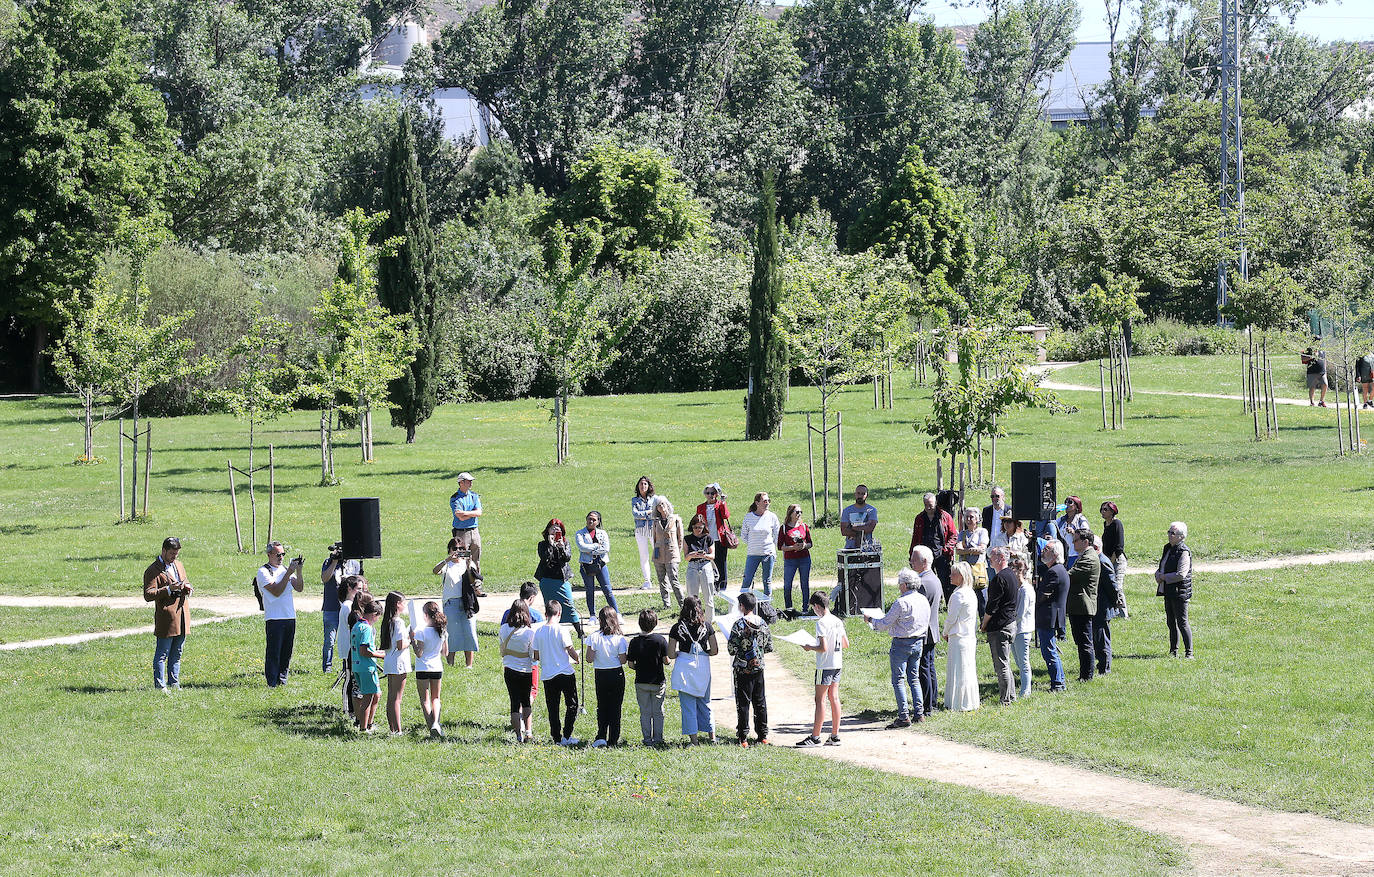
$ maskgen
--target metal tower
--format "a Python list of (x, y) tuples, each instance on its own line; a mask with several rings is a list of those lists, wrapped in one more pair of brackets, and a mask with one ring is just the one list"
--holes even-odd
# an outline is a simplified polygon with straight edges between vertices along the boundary
[(1227, 303), (1229, 274), (1233, 268), (1242, 280), (1248, 277), (1245, 241), (1243, 157), (1240, 87), (1240, 64), (1241, 38), (1239, 25), (1241, 0), (1220, 0), (1221, 41), (1220, 64), (1221, 83), (1220, 192), (1220, 207), (1222, 214), (1221, 243), (1230, 251), (1223, 254), (1218, 264), (1217, 287), (1218, 323), (1225, 322), (1221, 310)]

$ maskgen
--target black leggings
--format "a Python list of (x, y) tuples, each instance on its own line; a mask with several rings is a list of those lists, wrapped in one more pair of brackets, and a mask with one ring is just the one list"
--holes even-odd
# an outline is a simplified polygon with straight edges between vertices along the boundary
[(717, 589), (724, 589), (728, 587), (727, 563), (728, 548), (723, 541), (718, 540), (714, 544), (714, 549), (713, 562), (716, 568), (717, 574)]
[(620, 742), (622, 709), (626, 684), (624, 670), (621, 668), (595, 669), (595, 688), (597, 700), (597, 739), (606, 741), (610, 746)]
[(508, 692), (511, 711), (526, 710), (531, 707), (531, 693), (533, 685), (533, 672), (521, 672), (505, 666), (503, 670), (504, 679)]
[[(543, 682), (552, 738), (557, 742), (572, 735), (579, 704), (577, 692), (576, 677), (572, 674), (564, 674), (545, 678)], [(558, 708), (560, 696), (564, 699), (565, 710), (561, 728), (558, 716)]]
[(1188, 600), (1166, 595), (1164, 599), (1166, 614), (1166, 621), (1169, 629), (1170, 647), (1171, 653), (1177, 652), (1178, 642), (1181, 635), (1186, 655), (1192, 653), (1192, 636), (1188, 618)]

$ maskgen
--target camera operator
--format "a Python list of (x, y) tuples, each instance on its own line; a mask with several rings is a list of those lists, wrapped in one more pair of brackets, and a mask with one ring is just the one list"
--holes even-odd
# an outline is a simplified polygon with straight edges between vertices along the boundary
[(343, 558), (342, 543), (337, 542), (329, 546), (327, 558), (323, 564), (320, 578), (323, 586), (323, 598), (322, 609), (323, 621), (322, 672), (327, 674), (331, 671), (335, 650), (335, 637), (338, 627), (340, 615), (339, 588), (344, 578), (353, 575), (363, 575), (362, 561)]
[(301, 569), (304, 557), (296, 556), (287, 567), (281, 566), (286, 550), (280, 541), (272, 541), (266, 546), (267, 563), (257, 571), (257, 584), (262, 595), (266, 629), (266, 648), (264, 670), (268, 686), (274, 687), (286, 683), (293, 649), (296, 620), (293, 592), (303, 592)]

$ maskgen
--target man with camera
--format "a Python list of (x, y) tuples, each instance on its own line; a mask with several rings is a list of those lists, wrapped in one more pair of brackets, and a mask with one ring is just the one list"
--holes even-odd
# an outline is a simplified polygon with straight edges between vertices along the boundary
[(266, 630), (266, 646), (264, 670), (268, 686), (274, 687), (286, 683), (293, 649), (296, 620), (293, 592), (303, 592), (301, 569), (304, 557), (296, 556), (287, 567), (281, 564), (286, 550), (280, 541), (272, 541), (266, 546), (267, 563), (257, 571), (257, 584), (262, 596)]
[(143, 579), (143, 592), (145, 601), (155, 603), (154, 631), (156, 642), (153, 664), (153, 679), (155, 687), (164, 693), (170, 693), (170, 689), (180, 689), (179, 676), (181, 655), (189, 622), (187, 599), (194, 591), (178, 558), (181, 545), (178, 537), (169, 537), (164, 540), (161, 553), (145, 571)]
[(342, 543), (336, 542), (328, 548), (328, 556), (322, 567), (321, 580), (323, 587), (323, 596), (322, 611), (323, 621), (322, 672), (327, 674), (331, 671), (335, 648), (335, 638), (338, 627), (340, 612), (339, 590), (343, 579), (352, 575), (363, 575), (362, 562), (356, 559), (344, 559)]

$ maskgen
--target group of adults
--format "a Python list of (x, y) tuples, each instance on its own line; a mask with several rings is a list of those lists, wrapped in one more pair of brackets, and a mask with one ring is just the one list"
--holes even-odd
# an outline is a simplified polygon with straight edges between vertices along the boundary
[[(923, 721), (940, 702), (934, 650), (939, 639), (947, 643), (944, 708), (965, 711), (978, 707), (976, 634), (986, 634), (1002, 703), (1031, 693), (1030, 648), (1038, 646), (1053, 692), (1066, 690), (1066, 673), (1058, 643), (1071, 635), (1077, 651), (1080, 681), (1112, 671), (1111, 620), (1127, 613), (1122, 584), (1126, 567), (1124, 531), (1115, 503), (1101, 503), (1102, 532), (1093, 533), (1077, 496), (1066, 497), (1063, 516), (1029, 533), (1007, 505), (1004, 491), (994, 486), (988, 507), (963, 509), (957, 526), (948, 497), (927, 493), (912, 526), (908, 566), (898, 574), (899, 596), (883, 615), (868, 619), (875, 629), (891, 633), (890, 673), (898, 710), (894, 728)], [(361, 729), (369, 729), (384, 675), (388, 681), (387, 724), (398, 734), (405, 677), (414, 670), (430, 732), (437, 735), (443, 658), (451, 667), (459, 651), (470, 669), (478, 646), (475, 621), (481, 589), (478, 525), (482, 505), (466, 471), (453, 498), (454, 526), (447, 553), (432, 572), (443, 577), (443, 603), (429, 602), (406, 618), (407, 600), (394, 590), (383, 600), (372, 597), (360, 561), (344, 558), (338, 545), (332, 546), (319, 574), (324, 585), (322, 669), (329, 673), (337, 655), (346, 656), (344, 704)], [(761, 600), (770, 600), (776, 555), (783, 553), (785, 605), (791, 609), (793, 578), (800, 579), (802, 604), (822, 620), (832, 643), (823, 670), (838, 670), (839, 649), (826, 594), (809, 592), (811, 533), (794, 504), (779, 521), (767, 493), (756, 493), (736, 535), (720, 484), (709, 483), (687, 527), (646, 475), (637, 481), (630, 505), (648, 588), (656, 581), (663, 608), (690, 606), (695, 626), (661, 658), (715, 654), (713, 618), (718, 591), (727, 578), (729, 552), (744, 547), (742, 586), (752, 604), (755, 578), (761, 579)], [(606, 571), (611, 546), (599, 513), (592, 510), (570, 543), (561, 520), (549, 521), (537, 546), (537, 586), (527, 585), (502, 623), (569, 625), (585, 646), (579, 653), (564, 630), (571, 659), (598, 660), (593, 638), (619, 635), (620, 611)], [(179, 557), (181, 542), (170, 536), (144, 575), (144, 599), (155, 604), (154, 686), (164, 692), (178, 688), (192, 587)], [(285, 562), (286, 548), (274, 540), (254, 578), (265, 618), (264, 677), (271, 688), (287, 683), (295, 636), (295, 595), (304, 591), (301, 556)], [(1156, 570), (1157, 595), (1164, 598), (1171, 654), (1194, 654), (1188, 614), (1192, 580), (1186, 525), (1174, 522)], [(742, 741), (750, 712), (766, 728), (760, 649), (752, 647), (736, 680)], [(840, 519), (847, 549), (872, 547), (879, 515), (861, 484)], [(571, 559), (575, 545), (589, 614), (598, 625), (589, 637), (571, 592)], [(502, 635), (504, 669), (523, 666), (538, 650), (516, 657)], [(512, 720), (528, 731), (528, 703), (512, 694)], [(537, 606), (556, 609), (558, 617), (541, 619)], [(551, 690), (567, 700), (566, 683), (555, 681)], [(691, 727), (712, 728), (695, 710)], [(594, 601), (599, 590), (608, 605), (598, 615)], [(741, 632), (756, 640), (757, 617)], [(818, 690), (816, 735), (819, 740), (822, 693)], [(614, 670), (604, 654), (595, 670)], [(832, 717), (839, 714), (837, 688), (832, 703)]]

